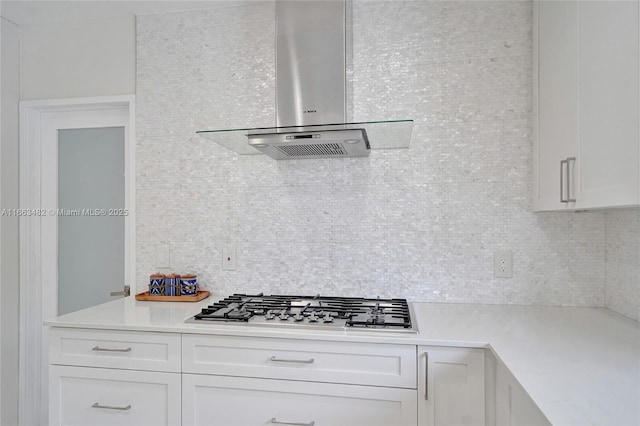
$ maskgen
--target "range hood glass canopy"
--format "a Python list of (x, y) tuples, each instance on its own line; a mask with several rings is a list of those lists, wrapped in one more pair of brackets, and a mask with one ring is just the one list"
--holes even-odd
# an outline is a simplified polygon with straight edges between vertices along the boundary
[(197, 131), (196, 133), (240, 155), (263, 154), (248, 143), (249, 136), (256, 135), (296, 134), (303, 133), (348, 130), (364, 130), (368, 138), (371, 150), (384, 149), (395, 149), (408, 148), (413, 126), (413, 120), (390, 120), (384, 121), (361, 122), (278, 127), (265, 127), (253, 128)]

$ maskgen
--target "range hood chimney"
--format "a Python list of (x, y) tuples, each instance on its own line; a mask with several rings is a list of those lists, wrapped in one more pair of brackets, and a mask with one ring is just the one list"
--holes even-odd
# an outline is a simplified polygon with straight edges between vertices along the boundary
[(277, 0), (275, 6), (276, 28), (276, 127), (202, 131), (196, 132), (240, 154), (263, 153), (276, 159), (360, 157), (369, 155), (371, 148), (391, 148), (408, 147), (413, 120), (401, 120), (347, 123), (347, 101), (346, 68), (347, 42), (346, 31), (347, 5), (345, 1), (313, 0), (309, 1)]

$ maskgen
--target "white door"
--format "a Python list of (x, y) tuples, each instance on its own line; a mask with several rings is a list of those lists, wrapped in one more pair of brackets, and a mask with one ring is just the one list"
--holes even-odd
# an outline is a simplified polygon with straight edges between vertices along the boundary
[[(134, 98), (130, 96), (21, 102), (20, 110), (20, 208), (27, 213), (20, 218), (20, 290), (21, 352), (23, 359), (20, 368), (20, 415), (25, 424), (47, 424), (47, 352), (48, 336), (43, 321), (63, 313), (111, 300), (110, 292), (122, 289), (126, 283), (134, 287), (135, 231), (135, 187)], [(96, 139), (103, 139), (102, 144), (114, 149), (112, 155), (121, 157), (119, 161), (107, 160), (107, 155), (95, 147), (81, 159), (76, 159), (77, 147), (95, 143)], [(103, 175), (103, 168), (110, 169), (112, 176), (106, 180), (91, 180), (87, 175), (91, 170)], [(95, 195), (105, 203), (98, 205), (86, 195)], [(108, 228), (111, 238), (97, 237)], [(106, 192), (113, 192), (115, 198), (106, 200)], [(69, 204), (68, 191), (74, 204)], [(85, 168), (85, 175), (76, 173)], [(83, 199), (73, 200), (79, 194)], [(59, 184), (64, 186), (59, 193)]]
[(42, 200), (46, 203), (42, 226), (43, 235), (48, 237), (43, 242), (43, 281), (48, 289), (58, 289), (46, 299), (51, 304), (49, 312), (55, 316), (109, 301), (111, 292), (123, 291), (125, 283), (125, 222), (128, 218), (128, 210), (125, 204), (125, 156), (129, 115), (127, 110), (105, 112), (99, 108), (80, 111), (63, 111), (49, 114), (43, 123), (42, 164)]

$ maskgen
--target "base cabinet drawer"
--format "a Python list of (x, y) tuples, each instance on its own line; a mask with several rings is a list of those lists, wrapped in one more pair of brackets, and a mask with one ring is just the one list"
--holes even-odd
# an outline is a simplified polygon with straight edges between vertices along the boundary
[(225, 336), (211, 336), (183, 335), (183, 372), (190, 373), (322, 382), (407, 388), (416, 389), (416, 351), (414, 345), (403, 345), (363, 343), (350, 343), (326, 341), (305, 341), (286, 339), (252, 338)]
[(154, 371), (181, 372), (181, 338), (179, 334), (104, 330), (88, 330), (56, 327), (50, 329), (49, 362), (53, 364)]
[(181, 421), (180, 393), (181, 375), (177, 373), (148, 372), (95, 368), (59, 366), (51, 365), (49, 369), (49, 425), (107, 426), (132, 425), (138, 426), (151, 425), (180, 425)]
[(401, 426), (417, 424), (417, 399), (415, 390), (352, 385), (343, 385), (324, 383), (314, 383), (279, 380), (183, 374), (183, 425), (238, 426), (267, 425), (338, 426), (360, 425), (375, 426)]

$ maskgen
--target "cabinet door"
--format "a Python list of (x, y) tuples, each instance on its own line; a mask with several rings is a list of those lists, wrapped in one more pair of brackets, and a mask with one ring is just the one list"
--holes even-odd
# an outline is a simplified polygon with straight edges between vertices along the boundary
[(166, 373), (94, 368), (59, 366), (51, 365), (49, 375), (49, 424), (53, 425), (106, 426), (129, 425), (133, 426), (154, 425), (179, 425), (181, 421), (180, 392), (181, 377), (179, 373)]
[(580, 175), (576, 208), (618, 207), (638, 204), (639, 182), (639, 128), (638, 5), (638, 1), (580, 1), (580, 104), (581, 148), (579, 158)]
[(460, 425), (485, 425), (485, 418), (484, 349), (478, 349), (443, 347), (419, 346), (418, 420), (420, 425), (431, 426)]
[(496, 426), (549, 426), (552, 425), (512, 375), (502, 363), (498, 362), (496, 374)]
[(248, 378), (183, 374), (183, 425), (235, 426), (270, 425), (346, 426), (351, 425), (386, 426), (416, 425), (416, 390), (365, 386)]
[[(534, 132), (534, 207), (535, 211), (569, 209), (574, 207), (572, 203), (561, 203), (561, 196), (567, 199), (566, 188), (566, 170), (562, 169), (562, 161), (579, 155), (580, 128), (579, 105), (579, 11), (578, 1), (540, 1), (534, 3), (534, 94)], [(570, 163), (569, 177), (575, 177), (579, 161)], [(561, 185), (566, 189), (561, 195)]]

